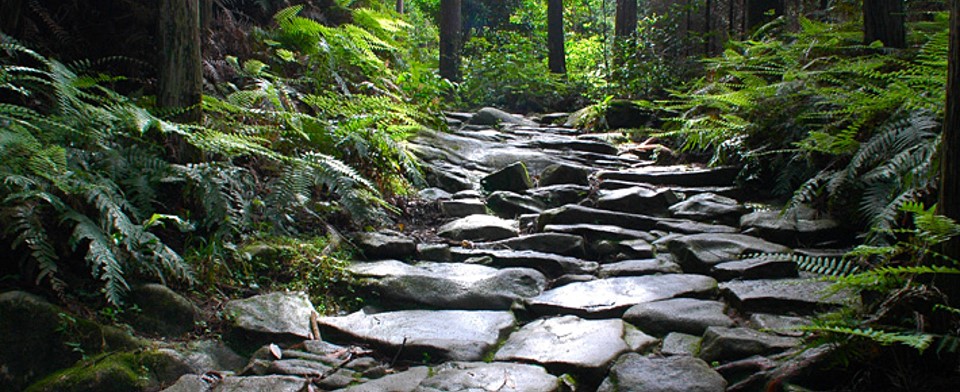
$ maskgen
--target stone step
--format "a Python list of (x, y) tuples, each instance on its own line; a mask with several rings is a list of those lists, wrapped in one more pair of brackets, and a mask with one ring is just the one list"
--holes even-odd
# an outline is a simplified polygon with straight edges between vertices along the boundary
[(694, 168), (687, 166), (672, 166), (666, 167), (656, 166), (617, 171), (605, 171), (597, 174), (597, 178), (602, 181), (613, 180), (660, 185), (669, 185), (685, 187), (725, 187), (733, 185), (739, 172), (739, 168), (733, 167), (711, 168), (707, 169), (701, 168)]

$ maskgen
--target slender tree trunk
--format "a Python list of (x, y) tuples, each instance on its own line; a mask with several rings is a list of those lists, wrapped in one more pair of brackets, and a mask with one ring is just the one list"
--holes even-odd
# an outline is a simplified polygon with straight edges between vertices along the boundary
[(402, 14), (406, 13), (405, 12), (405, 5), (404, 0), (396, 0), (396, 12)]
[(160, 17), (160, 44), (161, 56), (158, 101), (159, 107), (183, 111), (180, 117), (181, 121), (198, 122), (201, 117), (200, 105), (202, 90), (202, 77), (199, 0), (161, 0)]
[(704, 55), (709, 56), (712, 51), (712, 34), (711, 29), (712, 7), (712, 0), (705, 0), (704, 21)]
[(864, 36), (864, 43), (869, 44), (875, 41), (881, 41), (885, 47), (898, 48), (904, 48), (906, 45), (906, 37), (905, 20), (903, 0), (863, 0)]
[(461, 79), (460, 69), (461, 55), (462, 22), (461, 11), (461, 0), (440, 0), (440, 74), (442, 77), (454, 82), (459, 82)]
[[(941, 147), (940, 170), (941, 179), (939, 193), (938, 213), (960, 222), (960, 0), (950, 0), (949, 4), (951, 15), (950, 21), (946, 107)], [(960, 283), (956, 279), (946, 282), (946, 287), (941, 287), (950, 297), (952, 306), (960, 306)], [(960, 238), (955, 238), (945, 244), (941, 252), (955, 260), (960, 260)]]
[(563, 7), (562, 0), (548, 0), (547, 12), (548, 22), (548, 58), (549, 68), (552, 73), (561, 74), (566, 74), (565, 55), (565, 48), (563, 26)]
[(636, 33), (638, 22), (637, 0), (617, 0), (615, 23), (615, 37), (620, 38), (634, 36)]

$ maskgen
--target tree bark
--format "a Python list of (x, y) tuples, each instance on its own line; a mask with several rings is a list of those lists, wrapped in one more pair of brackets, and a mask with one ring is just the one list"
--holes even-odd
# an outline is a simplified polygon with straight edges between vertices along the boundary
[(404, 0), (396, 0), (396, 12), (400, 14), (404, 14), (405, 12), (405, 4)]
[(200, 13), (199, 0), (160, 0), (159, 24), (161, 58), (159, 80), (158, 107), (179, 111), (178, 120), (195, 123), (200, 121), (202, 113), (200, 107), (202, 91), (202, 75), (200, 29)]
[(705, 0), (704, 21), (704, 55), (709, 56), (712, 51), (712, 41), (713, 35), (711, 30), (712, 8), (712, 0)]
[(552, 73), (559, 74), (566, 74), (565, 57), (565, 47), (563, 27), (563, 4), (562, 0), (548, 0), (547, 10), (548, 24), (548, 58), (549, 68)]
[(453, 82), (459, 82), (461, 78), (460, 74), (461, 48), (462, 28), (461, 5), (461, 0), (440, 0), (440, 73), (441, 77), (445, 78)]
[(617, 0), (615, 23), (615, 37), (620, 38), (634, 36), (636, 33), (638, 21), (637, 12), (637, 0)]
[(904, 48), (906, 45), (906, 37), (905, 20), (903, 0), (863, 0), (863, 4), (862, 9), (864, 21), (864, 43), (869, 44), (875, 41), (881, 41), (885, 47), (896, 48)]
[[(950, 0), (949, 4), (951, 15), (950, 22), (947, 84), (945, 117), (940, 150), (940, 178), (938, 213), (960, 222), (960, 0)], [(945, 255), (956, 260), (960, 260), (960, 238), (955, 238), (945, 244), (942, 250)], [(951, 306), (957, 306), (960, 299), (960, 285), (954, 278), (951, 286), (945, 290), (953, 301)]]
[(773, 17), (767, 16), (768, 11), (773, 10), (774, 17), (783, 15), (784, 11), (784, 7), (783, 0), (746, 0), (745, 21), (745, 29), (748, 33), (758, 26), (773, 20)]

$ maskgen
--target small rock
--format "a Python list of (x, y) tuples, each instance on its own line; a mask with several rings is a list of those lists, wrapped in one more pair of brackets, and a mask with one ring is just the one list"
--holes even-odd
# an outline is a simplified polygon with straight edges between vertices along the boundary
[(730, 327), (734, 325), (734, 321), (724, 313), (724, 306), (722, 302), (682, 298), (659, 301), (639, 304), (630, 308), (623, 316), (624, 320), (636, 326), (645, 332), (656, 335), (662, 335), (672, 332), (680, 332), (695, 335), (702, 335), (707, 328), (711, 326)]
[(464, 190), (455, 193), (452, 196), (453, 199), (461, 200), (468, 199), (480, 199), (484, 196), (476, 190), (472, 189)]
[(439, 262), (451, 262), (451, 255), (450, 246), (445, 244), (428, 244), (422, 243), (417, 245), (417, 252), (419, 260)]
[(745, 211), (744, 207), (742, 206), (734, 199), (710, 193), (704, 193), (690, 197), (683, 201), (673, 205), (669, 209), (673, 216), (678, 218), (689, 219), (705, 222), (718, 222), (735, 225), (739, 223), (740, 217)]
[(542, 186), (525, 192), (539, 201), (549, 208), (555, 208), (567, 204), (575, 204), (589, 197), (591, 190), (588, 186), (565, 184), (558, 185)]
[(448, 192), (442, 189), (438, 188), (425, 188), (418, 192), (418, 196), (423, 199), (429, 201), (434, 202), (442, 200), (448, 200), (452, 198), (452, 195)]
[(547, 167), (540, 173), (538, 183), (541, 187), (545, 186), (565, 184), (582, 185), (589, 185), (589, 180), (588, 178), (591, 173), (591, 169), (584, 167), (565, 164), (555, 164)]
[(669, 332), (664, 338), (660, 352), (665, 355), (681, 355), (696, 356), (700, 349), (702, 338), (698, 335), (693, 335), (677, 332)]
[(798, 339), (767, 334), (748, 328), (709, 327), (704, 334), (698, 357), (706, 361), (727, 361), (745, 358), (754, 355), (768, 355), (784, 351), (797, 346), (802, 342)]
[(359, 249), (364, 257), (369, 260), (390, 259), (406, 259), (416, 254), (416, 244), (412, 238), (397, 232), (391, 231), (382, 231), (380, 232), (363, 232), (359, 233), (354, 236), (354, 243)]
[(550, 224), (542, 227), (542, 231), (549, 233), (562, 233), (580, 236), (591, 243), (601, 241), (613, 241), (654, 240), (653, 236), (646, 232), (635, 230), (625, 229), (618, 226), (591, 224)]
[(443, 237), (455, 240), (484, 241), (495, 241), (519, 236), (516, 221), (508, 221), (494, 216), (477, 214), (462, 218), (446, 224), (440, 227), (437, 234)]
[(594, 274), (597, 270), (599, 265), (595, 262), (582, 260), (577, 258), (548, 253), (525, 250), (514, 251), (510, 250), (472, 249), (452, 248), (451, 252), (454, 261), (459, 262), (474, 262), (483, 261), (482, 264), (498, 268), (517, 267), (535, 269), (549, 278), (554, 278), (564, 274)]
[(600, 387), (597, 392), (723, 392), (727, 385), (726, 381), (704, 361), (690, 356), (675, 356), (662, 358), (650, 357), (645, 357), (635, 353), (628, 353), (621, 356), (610, 370), (610, 374)]

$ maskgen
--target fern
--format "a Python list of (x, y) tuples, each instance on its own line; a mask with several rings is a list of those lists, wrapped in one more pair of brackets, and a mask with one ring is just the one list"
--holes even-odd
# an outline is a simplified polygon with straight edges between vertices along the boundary
[(798, 327), (799, 330), (808, 332), (840, 335), (861, 338), (884, 345), (902, 344), (915, 349), (922, 353), (934, 342), (936, 337), (930, 334), (919, 334), (907, 332), (902, 333), (877, 330), (870, 328), (857, 328), (838, 326), (819, 326), (815, 325)]

